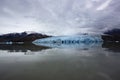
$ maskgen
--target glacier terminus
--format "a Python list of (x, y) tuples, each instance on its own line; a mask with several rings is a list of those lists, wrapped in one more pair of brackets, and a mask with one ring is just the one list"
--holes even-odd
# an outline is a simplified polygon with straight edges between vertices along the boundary
[(101, 45), (103, 41), (101, 37), (102, 36), (96, 35), (76, 35), (72, 36), (57, 36), (51, 37), (40, 39), (38, 39), (32, 42), (34, 44), (39, 46), (43, 46), (55, 48), (88, 48), (97, 46), (101, 46)]

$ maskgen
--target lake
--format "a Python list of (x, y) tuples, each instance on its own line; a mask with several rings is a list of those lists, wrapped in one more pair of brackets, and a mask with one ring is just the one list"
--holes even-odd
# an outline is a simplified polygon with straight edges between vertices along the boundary
[(47, 47), (39, 46), (31, 44), (17, 44), (9, 45), (1, 44), (0, 47), (0, 80), (120, 80), (120, 44), (118, 43), (101, 43), (99, 44), (95, 44), (92, 46), (79, 46), (74, 45), (71, 47)]

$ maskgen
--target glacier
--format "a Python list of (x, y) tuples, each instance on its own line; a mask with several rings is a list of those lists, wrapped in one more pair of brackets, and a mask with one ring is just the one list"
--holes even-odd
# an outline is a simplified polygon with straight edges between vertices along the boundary
[(102, 36), (94, 35), (75, 35), (73, 36), (57, 36), (51, 37), (40, 39), (38, 39), (32, 42), (34, 44), (39, 46), (43, 46), (55, 48), (87, 48), (101, 46), (101, 45), (103, 41), (101, 37)]

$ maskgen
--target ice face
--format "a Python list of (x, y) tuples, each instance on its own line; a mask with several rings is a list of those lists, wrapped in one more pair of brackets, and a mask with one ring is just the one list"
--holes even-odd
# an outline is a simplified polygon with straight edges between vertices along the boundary
[(61, 48), (86, 48), (90, 47), (97, 46), (101, 45), (103, 40), (102, 40), (100, 36), (85, 35), (81, 35), (79, 36), (65, 36), (51, 37), (42, 39), (38, 39), (34, 41), (33, 40), (33, 44), (40, 46), (54, 47)]

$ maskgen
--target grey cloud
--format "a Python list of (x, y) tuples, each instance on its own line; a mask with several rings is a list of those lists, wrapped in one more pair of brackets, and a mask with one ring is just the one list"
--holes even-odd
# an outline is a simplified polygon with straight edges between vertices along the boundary
[[(0, 0), (0, 28), (3, 30), (2, 33), (13, 32), (19, 31), (19, 32), (24, 30), (28, 31), (29, 30), (33, 30), (39, 32), (43, 32), (47, 34), (60, 35), (67, 35), (78, 34), (83, 32), (84, 33), (88, 32), (89, 33), (101, 33), (106, 30), (108, 30), (114, 28), (119, 28), (120, 20), (119, 13), (120, 15), (120, 9), (119, 11), (120, 3), (119, 5), (120, 0)], [(9, 30), (5, 27), (7, 27), (10, 26)], [(14, 31), (14, 27), (15, 29), (17, 31)]]

